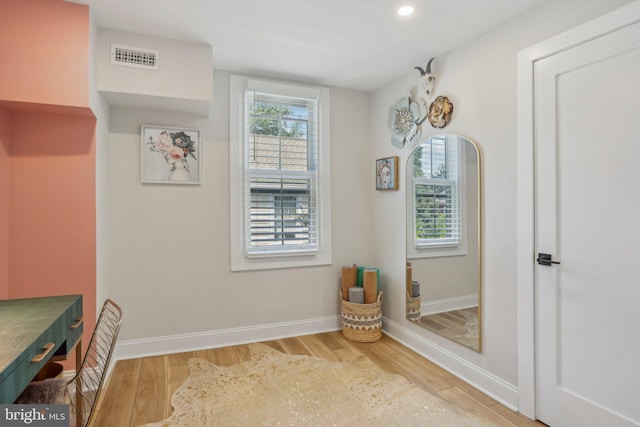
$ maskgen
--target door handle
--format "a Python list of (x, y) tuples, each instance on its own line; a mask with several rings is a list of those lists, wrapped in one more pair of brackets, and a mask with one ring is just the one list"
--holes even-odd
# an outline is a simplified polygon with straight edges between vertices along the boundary
[(537, 258), (536, 260), (539, 265), (547, 266), (551, 266), (553, 264), (560, 264), (560, 262), (554, 261), (552, 259), (552, 255), (550, 254), (543, 253), (539, 253)]

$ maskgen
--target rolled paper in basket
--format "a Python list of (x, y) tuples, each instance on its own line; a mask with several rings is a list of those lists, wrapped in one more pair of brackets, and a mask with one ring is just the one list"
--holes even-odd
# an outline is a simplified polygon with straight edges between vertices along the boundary
[(357, 271), (358, 267), (355, 263), (352, 267), (342, 267), (342, 284), (341, 288), (342, 292), (342, 299), (348, 301), (349, 301), (349, 288), (356, 286), (357, 276)]
[(412, 281), (412, 267), (410, 263), (407, 263), (406, 270), (406, 291), (410, 296), (412, 293), (412, 285), (411, 287)]
[(361, 287), (363, 287), (363, 273), (366, 268), (367, 267), (362, 266), (358, 266), (357, 269), (357, 281), (356, 286)]
[(375, 269), (365, 269), (363, 275), (364, 302), (364, 304), (370, 304), (375, 303), (377, 298), (377, 285), (378, 271)]
[(412, 281), (412, 286), (411, 297), (414, 298), (420, 296), (420, 283), (416, 281)]
[(364, 303), (364, 292), (363, 288), (355, 286), (350, 288), (349, 289), (349, 302), (353, 303), (362, 304)]

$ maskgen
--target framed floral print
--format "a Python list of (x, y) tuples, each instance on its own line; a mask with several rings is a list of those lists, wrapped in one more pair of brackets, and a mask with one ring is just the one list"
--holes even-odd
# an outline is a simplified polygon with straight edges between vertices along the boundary
[(399, 159), (397, 155), (392, 157), (384, 158), (376, 160), (376, 190), (398, 190), (398, 167)]
[(201, 146), (199, 130), (151, 125), (141, 125), (141, 183), (182, 184), (199, 184), (201, 172)]

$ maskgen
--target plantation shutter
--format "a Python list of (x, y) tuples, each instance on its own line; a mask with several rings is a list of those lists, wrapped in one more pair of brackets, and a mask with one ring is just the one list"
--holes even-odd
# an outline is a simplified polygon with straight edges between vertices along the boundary
[(246, 90), (245, 96), (245, 244), (247, 255), (254, 256), (283, 253), (287, 255), (302, 254), (318, 251), (319, 219), (319, 179), (318, 100), (314, 97), (307, 98), (287, 96), (254, 90)]
[(424, 248), (432, 246), (459, 245), (462, 241), (462, 234), (460, 190), (461, 155), (457, 138), (452, 139), (444, 136), (430, 138), (430, 143), (423, 143), (419, 167), (414, 168), (414, 223), (415, 227), (414, 244), (415, 248)]

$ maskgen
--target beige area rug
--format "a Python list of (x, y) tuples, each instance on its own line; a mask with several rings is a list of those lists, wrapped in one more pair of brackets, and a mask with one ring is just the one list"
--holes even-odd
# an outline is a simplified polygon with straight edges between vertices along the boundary
[(177, 389), (172, 398), (173, 414), (166, 420), (145, 425), (145, 427), (159, 427), (180, 426), (189, 427), (212, 426), (381, 426), (450, 426), (455, 427), (492, 425), (420, 389), (401, 376), (383, 372), (362, 355), (350, 362), (332, 362), (314, 357), (284, 354), (262, 344), (250, 344), (251, 360), (228, 367), (219, 366), (198, 358), (189, 359), (190, 377)]

